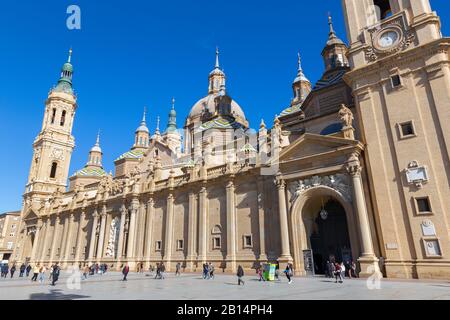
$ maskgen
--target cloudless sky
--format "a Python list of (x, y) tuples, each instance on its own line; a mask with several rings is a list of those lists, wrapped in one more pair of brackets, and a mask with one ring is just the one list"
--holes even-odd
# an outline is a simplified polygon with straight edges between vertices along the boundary
[[(263, 1), (247, 0), (197, 0), (193, 1), (131, 0), (126, 1), (58, 0), (22, 0), (18, 1), (2, 1), (0, 8), (0, 136), (0, 212), (19, 209), (31, 162), (33, 141), (41, 129), (45, 101), (50, 88), (57, 83), (62, 65), (67, 59), (68, 49), (73, 46), (74, 84), (79, 104), (73, 128), (76, 144), (71, 163), (70, 175), (85, 165), (89, 149), (94, 144), (97, 131), (101, 129), (101, 144), (104, 154), (103, 163), (106, 171), (114, 170), (113, 160), (132, 146), (135, 131), (141, 119), (144, 106), (148, 106), (148, 127), (154, 132), (157, 115), (161, 116), (161, 129), (165, 128), (172, 97), (176, 98), (179, 127), (183, 126), (185, 119), (194, 103), (207, 94), (208, 74), (213, 69), (215, 58), (215, 47), (219, 45), (221, 65), (227, 76), (227, 92), (242, 106), (252, 128), (258, 128), (262, 117), (271, 127), (275, 115), (287, 107), (292, 96), (291, 85), (296, 73), (297, 51), (301, 51), (305, 74), (314, 84), (324, 71), (321, 53), (328, 36), (327, 12), (332, 12), (336, 32), (346, 41), (345, 28), (340, 0), (322, 0), (318, 1), (294, 0)], [(442, 0), (431, 0), (432, 5), (443, 21), (443, 34), (450, 35), (450, 2)], [(66, 27), (67, 7), (73, 3), (81, 7), (81, 30), (70, 30)]]

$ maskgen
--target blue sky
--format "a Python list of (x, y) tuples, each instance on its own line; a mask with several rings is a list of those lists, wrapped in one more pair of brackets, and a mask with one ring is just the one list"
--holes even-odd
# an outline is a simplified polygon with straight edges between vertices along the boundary
[[(219, 46), (221, 53), (221, 64), (228, 76), (227, 91), (243, 108), (252, 127), (257, 128), (262, 117), (270, 126), (275, 115), (288, 105), (292, 95), (291, 84), (296, 74), (297, 51), (301, 50), (304, 72), (312, 82), (318, 81), (324, 68), (320, 54), (328, 36), (327, 13), (332, 12), (336, 31), (342, 39), (346, 39), (340, 0), (304, 1), (239, 1), (235, 0), (221, 1), (202, 0), (190, 1), (148, 1), (24, 0), (19, 1), (3, 1), (0, 12), (0, 108), (1, 112), (0, 139), (1, 155), (0, 212), (19, 209), (32, 155), (32, 143), (41, 128), (45, 99), (50, 88), (57, 82), (61, 66), (66, 60), (69, 47), (73, 46), (74, 84), (79, 103), (73, 131), (76, 142), (71, 164), (70, 173), (84, 166), (89, 150), (94, 143), (97, 131), (101, 129), (101, 144), (104, 154), (104, 166), (107, 171), (113, 170), (113, 160), (132, 146), (135, 129), (139, 124), (144, 106), (148, 107), (148, 126), (154, 131), (157, 115), (161, 116), (162, 127), (166, 124), (171, 98), (175, 96), (178, 115), (178, 125), (182, 126), (192, 104), (207, 94), (207, 77), (214, 64), (215, 47)], [(432, 0), (432, 6), (443, 19), (443, 34), (450, 35), (450, 5), (448, 1)], [(68, 30), (66, 26), (66, 9), (72, 3), (81, 7), (81, 30)]]

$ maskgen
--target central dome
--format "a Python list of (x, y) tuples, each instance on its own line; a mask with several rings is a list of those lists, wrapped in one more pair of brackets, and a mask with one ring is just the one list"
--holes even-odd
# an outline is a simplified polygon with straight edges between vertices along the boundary
[[(214, 113), (215, 109), (215, 98), (220, 94), (209, 94), (209, 95), (201, 99), (196, 103), (195, 103), (190, 112), (185, 125), (195, 122), (201, 118), (203, 111), (208, 111), (206, 112)], [(237, 122), (246, 122), (246, 118), (244, 113), (242, 109), (236, 101), (232, 100), (231, 105), (231, 114), (235, 117)]]

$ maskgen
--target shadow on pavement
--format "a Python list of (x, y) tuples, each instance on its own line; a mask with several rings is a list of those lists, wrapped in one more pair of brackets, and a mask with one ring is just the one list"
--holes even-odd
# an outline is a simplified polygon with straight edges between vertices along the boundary
[(72, 300), (77, 299), (90, 298), (90, 296), (81, 295), (73, 294), (66, 294), (62, 293), (62, 290), (54, 289), (55, 290), (50, 290), (50, 293), (35, 293), (30, 295), (30, 300)]

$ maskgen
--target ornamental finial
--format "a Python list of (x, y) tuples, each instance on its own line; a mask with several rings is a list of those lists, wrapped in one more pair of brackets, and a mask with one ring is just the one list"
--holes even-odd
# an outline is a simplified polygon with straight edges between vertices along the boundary
[(69, 51), (68, 62), (69, 63), (71, 63), (72, 53), (73, 53), (72, 46)]
[(220, 48), (216, 47), (216, 61), (215, 68), (219, 69), (220, 68), (219, 57), (219, 52), (220, 54), (219, 49)]
[(335, 36), (335, 33), (333, 25), (331, 13), (329, 11), (328, 16), (328, 22), (330, 30), (330, 37), (333, 36)]

